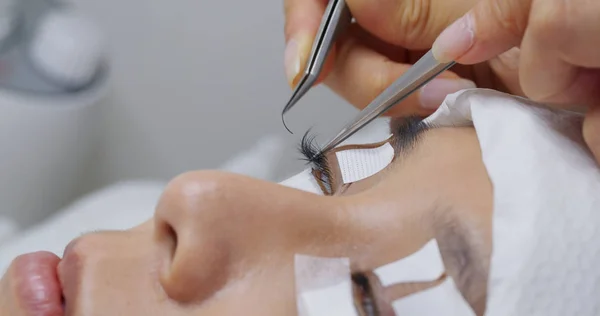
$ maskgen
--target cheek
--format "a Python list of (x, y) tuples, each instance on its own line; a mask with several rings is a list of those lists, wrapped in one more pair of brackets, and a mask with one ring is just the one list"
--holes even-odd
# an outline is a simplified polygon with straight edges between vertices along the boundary
[(264, 264), (258, 269), (237, 280), (232, 280), (226, 288), (203, 303), (202, 307), (197, 315), (263, 315), (267, 316), (274, 315), (297, 315), (297, 309), (293, 262), (285, 262), (284, 264), (280, 263), (274, 264)]

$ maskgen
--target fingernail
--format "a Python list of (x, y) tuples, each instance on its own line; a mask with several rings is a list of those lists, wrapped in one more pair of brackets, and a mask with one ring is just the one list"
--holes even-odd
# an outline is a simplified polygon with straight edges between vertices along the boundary
[(463, 55), (473, 46), (474, 40), (474, 21), (471, 13), (468, 13), (457, 20), (442, 32), (433, 44), (432, 51), (437, 60), (444, 63), (456, 60)]
[(423, 87), (421, 88), (420, 95), (421, 107), (428, 109), (437, 109), (442, 103), (448, 94), (454, 93), (464, 89), (476, 88), (475, 83), (469, 80), (461, 79), (439, 79), (435, 79), (428, 83)]
[(298, 41), (293, 39), (287, 43), (284, 56), (285, 70), (288, 83), (292, 86), (295, 79), (300, 71), (300, 62), (301, 64), (300, 55)]
[(313, 37), (303, 33), (296, 35), (287, 43), (284, 56), (285, 67), (286, 75), (289, 85), (293, 87), (296, 85), (302, 71), (301, 67), (307, 63), (307, 59), (313, 43)]

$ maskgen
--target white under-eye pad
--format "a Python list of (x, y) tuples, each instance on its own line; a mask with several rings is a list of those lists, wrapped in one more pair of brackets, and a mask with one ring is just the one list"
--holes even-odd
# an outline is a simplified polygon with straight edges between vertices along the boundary
[(279, 183), (281, 185), (313, 193), (320, 195), (324, 195), (323, 191), (312, 173), (312, 168), (308, 168), (303, 171)]
[(395, 315), (441, 316), (474, 316), (476, 315), (460, 293), (451, 277), (447, 277), (447, 279), (440, 285), (405, 297), (393, 302), (392, 305)]
[(295, 255), (295, 276), (298, 316), (358, 316), (356, 309), (354, 306), (353, 287), (350, 270), (350, 263), (348, 258), (325, 258), (302, 255)]
[(392, 161), (394, 157), (394, 150), (390, 143), (386, 141), (386, 143), (376, 148), (361, 148), (345, 150), (339, 150), (336, 154), (343, 182), (345, 184), (356, 182), (369, 177), (379, 172), (388, 166)]
[(436, 280), (444, 273), (445, 269), (436, 239), (433, 239), (416, 252), (407, 257), (379, 268), (374, 271), (383, 286), (386, 287), (394, 284), (406, 282), (427, 282)]

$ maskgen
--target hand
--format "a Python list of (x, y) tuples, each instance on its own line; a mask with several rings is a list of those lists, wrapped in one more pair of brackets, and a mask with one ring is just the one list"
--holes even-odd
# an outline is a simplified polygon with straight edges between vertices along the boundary
[(11, 315), (18, 316), (23, 314), (18, 311), (16, 304), (16, 300), (11, 290), (15, 288), (13, 284), (10, 283), (8, 273), (0, 279), (0, 315)]
[[(348, 5), (356, 21), (337, 42), (326, 63), (325, 68), (318, 82), (323, 82), (336, 93), (358, 108), (363, 108), (403, 73), (432, 45), (437, 35), (447, 26), (474, 6), (478, 0), (380, 0), (375, 3), (369, 0), (347, 0)], [(447, 94), (463, 89), (477, 86), (506, 91), (516, 94), (521, 94), (518, 84), (515, 65), (518, 55), (514, 51), (488, 62), (470, 66), (456, 65), (452, 71), (445, 72), (419, 92), (411, 96), (400, 105), (393, 108), (389, 114), (395, 116), (414, 114), (429, 115), (443, 100)], [(304, 68), (328, 0), (285, 0), (286, 73), (291, 87), (296, 85)]]
[(466, 65), (482, 62), (515, 47), (520, 46), (520, 59), (516, 67), (518, 81), (525, 96), (534, 100), (563, 107), (568, 107), (587, 112), (584, 123), (583, 136), (600, 164), (600, 42), (597, 37), (600, 32), (600, 2), (592, 0), (482, 0), (470, 11), (464, 15), (444, 31), (433, 45), (434, 54), (442, 61), (454, 60)]

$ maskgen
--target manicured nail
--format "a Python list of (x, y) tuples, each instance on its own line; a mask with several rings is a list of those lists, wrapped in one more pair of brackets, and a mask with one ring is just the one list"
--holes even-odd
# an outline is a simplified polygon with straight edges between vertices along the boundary
[(421, 88), (420, 97), (421, 107), (428, 109), (437, 109), (442, 103), (448, 94), (454, 93), (464, 89), (476, 88), (475, 83), (469, 80), (461, 79), (445, 79), (439, 78), (431, 81)]
[(293, 85), (295, 79), (300, 71), (300, 64), (301, 64), (299, 48), (298, 41), (292, 38), (287, 44), (285, 50), (284, 57), (285, 69), (287, 80), (290, 85)]
[(473, 46), (475, 33), (474, 32), (474, 21), (471, 13), (468, 13), (457, 20), (442, 32), (433, 44), (432, 51), (437, 60), (444, 63), (456, 60), (463, 55)]
[(302, 68), (307, 62), (308, 56), (313, 44), (313, 37), (308, 35), (305, 33), (296, 34), (291, 40), (289, 40), (286, 46), (284, 60), (287, 80), (290, 86), (295, 87), (299, 80), (303, 69)]

